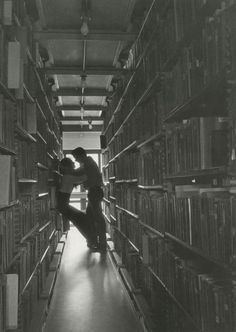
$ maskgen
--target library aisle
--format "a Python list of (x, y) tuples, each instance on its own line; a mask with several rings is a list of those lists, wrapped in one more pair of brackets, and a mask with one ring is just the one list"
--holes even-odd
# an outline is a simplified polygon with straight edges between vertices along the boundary
[(104, 331), (115, 332), (142, 331), (138, 320), (134, 313), (128, 298), (110, 260), (109, 255), (102, 255), (99, 253), (93, 253), (88, 250), (84, 239), (74, 227), (72, 227), (68, 234), (59, 272), (53, 294), (53, 296), (44, 332), (106, 332)]

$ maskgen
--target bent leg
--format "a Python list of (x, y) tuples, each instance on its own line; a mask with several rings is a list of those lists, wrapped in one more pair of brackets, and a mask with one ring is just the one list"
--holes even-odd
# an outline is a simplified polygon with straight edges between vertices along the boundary
[(91, 225), (88, 217), (86, 214), (70, 205), (69, 204), (70, 195), (66, 193), (59, 193), (58, 198), (57, 210), (66, 218), (70, 220), (74, 225), (81, 233), (87, 240), (90, 240), (92, 236)]
[(68, 206), (66, 210), (66, 215), (67, 217), (81, 233), (86, 239), (86, 240), (90, 240), (92, 235), (91, 227), (89, 219), (87, 215), (83, 212), (69, 205)]
[(101, 188), (93, 188), (95, 189), (90, 191), (88, 196), (89, 202), (89, 212), (96, 226), (96, 229), (98, 238), (99, 246), (104, 249), (106, 248), (106, 225), (101, 206), (101, 201), (103, 197), (103, 192)]

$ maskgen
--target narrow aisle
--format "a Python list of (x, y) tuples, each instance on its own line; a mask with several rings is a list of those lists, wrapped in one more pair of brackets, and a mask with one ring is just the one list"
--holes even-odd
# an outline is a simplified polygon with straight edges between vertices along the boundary
[(130, 331), (141, 332), (142, 330), (121, 283), (116, 274), (108, 256), (97, 253), (92, 253), (88, 250), (84, 239), (76, 229), (72, 227), (68, 235), (61, 263), (60, 271), (58, 275), (48, 316), (46, 323), (45, 332), (128, 332)]

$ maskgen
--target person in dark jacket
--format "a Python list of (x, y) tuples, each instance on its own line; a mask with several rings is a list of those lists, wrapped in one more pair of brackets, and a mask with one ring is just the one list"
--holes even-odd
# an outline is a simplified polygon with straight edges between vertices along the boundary
[[(98, 241), (95, 243), (100, 251), (106, 251), (106, 226), (104, 217), (102, 211), (101, 203), (104, 195), (102, 187), (103, 185), (102, 175), (97, 164), (91, 157), (87, 155), (86, 151), (82, 147), (78, 147), (71, 152), (76, 161), (80, 162), (80, 168), (74, 170), (73, 174), (80, 176), (86, 176), (86, 180), (82, 183), (88, 192), (88, 202), (86, 210), (86, 213), (91, 221), (93, 221), (95, 227), (96, 233), (94, 237)], [(88, 242), (88, 246), (90, 245)]]
[(93, 225), (90, 221), (86, 213), (83, 212), (70, 205), (70, 198), (73, 188), (77, 185), (83, 183), (86, 179), (86, 175), (71, 175), (74, 169), (74, 165), (73, 161), (69, 158), (63, 158), (60, 162), (59, 169), (60, 167), (60, 173), (62, 174), (57, 195), (57, 208), (60, 213), (66, 218), (71, 221), (80, 232), (84, 236), (88, 243), (94, 242), (94, 232), (92, 229)]

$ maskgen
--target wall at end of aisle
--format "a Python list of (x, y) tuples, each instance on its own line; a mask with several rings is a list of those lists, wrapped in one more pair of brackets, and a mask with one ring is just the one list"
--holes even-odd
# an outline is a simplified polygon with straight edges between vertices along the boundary
[(80, 132), (64, 132), (63, 135), (63, 150), (71, 150), (79, 146), (83, 147), (86, 150), (91, 149), (93, 150), (100, 149), (100, 132), (86, 132), (82, 133)]

